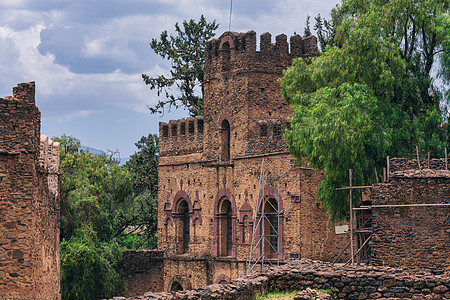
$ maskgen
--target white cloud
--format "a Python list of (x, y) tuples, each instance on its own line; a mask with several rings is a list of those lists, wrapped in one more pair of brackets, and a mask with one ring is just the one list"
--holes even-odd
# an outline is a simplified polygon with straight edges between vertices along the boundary
[(105, 55), (107, 52), (106, 44), (107, 45), (109, 39), (107, 37), (103, 37), (95, 39), (91, 39), (87, 37), (85, 39), (84, 46), (82, 49), (82, 55), (85, 57), (92, 57)]
[(21, 8), (26, 7), (27, 1), (28, 0), (0, 0), (0, 8)]
[[(130, 0), (126, 1), (86, 0), (69, 1), (65, 0), (0, 0), (0, 69), (3, 75), (0, 85), (0, 96), (6, 96), (17, 83), (35, 80), (37, 89), (37, 103), (42, 113), (42, 124), (53, 124), (55, 130), (70, 133), (74, 131), (89, 140), (106, 139), (108, 131), (116, 124), (128, 135), (112, 137), (115, 142), (129, 139), (130, 133), (142, 130), (130, 127), (137, 124), (137, 114), (157, 130), (158, 116), (148, 116), (147, 104), (151, 106), (157, 103), (157, 95), (142, 82), (141, 72), (154, 76), (168, 73), (169, 63), (154, 54), (148, 45), (152, 38), (158, 38), (162, 30), (174, 33), (174, 24), (193, 18), (197, 20), (202, 13), (208, 21), (216, 20), (220, 25), (217, 36), (228, 29), (229, 1), (213, 0)], [(307, 0), (261, 0), (257, 2), (245, 0), (233, 3), (232, 31), (255, 30), (258, 35), (268, 31), (274, 36), (280, 33), (291, 34), (296, 31), (302, 34), (306, 15), (314, 16), (319, 12), (325, 16), (338, 0), (315, 1)], [(96, 124), (96, 130), (105, 127), (103, 132), (94, 137), (94, 130), (80, 131), (80, 124)], [(164, 117), (173, 118), (173, 114)]]
[(91, 110), (78, 110), (80, 111), (75, 111), (75, 112), (62, 115), (55, 117), (52, 119), (56, 119), (58, 123), (68, 123), (74, 119), (77, 118), (85, 118), (93, 114), (93, 111)]

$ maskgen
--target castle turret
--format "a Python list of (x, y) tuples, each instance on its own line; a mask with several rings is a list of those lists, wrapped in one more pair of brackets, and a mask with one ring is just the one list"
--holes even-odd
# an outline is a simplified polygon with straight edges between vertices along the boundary
[[(205, 57), (204, 102), (205, 133), (204, 138), (204, 154), (208, 160), (226, 160), (235, 158), (239, 156), (258, 155), (268, 151), (274, 152), (285, 151), (282, 135), (288, 124), (287, 117), (292, 113), (281, 97), (278, 79), (282, 76), (282, 72), (290, 65), (293, 58), (298, 57), (311, 57), (317, 55), (318, 51), (316, 38), (312, 36), (303, 38), (298, 35), (291, 36), (289, 44), (286, 35), (280, 34), (275, 37), (275, 43), (272, 43), (272, 37), (270, 33), (263, 33), (260, 37), (259, 51), (257, 49), (256, 32), (251, 31), (244, 33), (226, 32), (216, 39), (207, 42)], [(222, 143), (229, 144), (229, 156), (223, 154)], [(217, 143), (218, 140), (225, 140), (221, 143)]]

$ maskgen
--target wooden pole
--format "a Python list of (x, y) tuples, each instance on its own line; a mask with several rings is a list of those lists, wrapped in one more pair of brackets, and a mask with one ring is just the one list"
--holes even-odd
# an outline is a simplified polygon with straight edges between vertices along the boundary
[(386, 176), (388, 181), (389, 181), (390, 165), (390, 158), (391, 157), (387, 156), (387, 167)]
[(383, 167), (383, 182), (386, 182), (386, 169), (387, 168)]
[[(351, 253), (351, 260), (352, 266), (354, 263), (354, 254), (353, 235), (353, 230), (354, 232), (353, 223), (353, 212), (352, 193), (352, 189), (350, 189), (349, 194), (350, 200), (349, 198), (350, 206), (350, 235)], [(350, 188), (352, 185), (352, 169), (349, 169), (349, 174)]]
[(416, 145), (416, 153), (418, 165), (419, 170), (421, 170), (420, 162), (419, 153), (418, 145)]
[(377, 185), (379, 182), (379, 181), (376, 167), (374, 167), (375, 174)]
[(445, 170), (448, 170), (447, 155), (447, 149), (445, 146)]
[(428, 169), (430, 169), (430, 152), (428, 152), (428, 160), (427, 161), (428, 165)]

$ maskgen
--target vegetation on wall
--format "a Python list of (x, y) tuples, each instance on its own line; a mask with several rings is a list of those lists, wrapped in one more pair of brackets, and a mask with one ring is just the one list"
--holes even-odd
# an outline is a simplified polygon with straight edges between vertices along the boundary
[[(410, 157), (416, 144), (425, 153), (430, 152), (433, 157), (444, 157), (444, 148), (450, 145), (448, 128), (444, 121), (448, 116), (448, 95), (449, 71), (450, 37), (448, 10), (450, 1), (404, 0), (387, 1), (369, 0), (345, 0), (332, 11), (332, 20), (326, 22), (316, 18), (316, 30), (321, 31), (322, 54), (312, 59), (296, 59), (280, 81), (284, 98), (293, 108), (291, 129), (285, 134), (290, 152), (299, 159), (306, 159), (313, 168), (325, 170), (320, 189), (319, 199), (335, 221), (348, 216), (348, 194), (343, 191), (336, 192), (335, 188), (348, 185), (348, 168), (354, 169), (354, 185), (366, 185), (376, 181), (374, 167), (382, 175), (381, 168), (385, 165), (386, 155)], [(438, 70), (438, 75), (444, 80), (444, 85), (437, 85), (432, 69)]]
[(110, 298), (121, 293), (125, 284), (118, 274), (117, 267), (124, 249), (156, 248), (157, 210), (156, 206), (158, 146), (157, 138), (153, 135), (143, 136), (137, 144), (138, 150), (125, 165), (121, 166), (115, 159), (104, 154), (95, 154), (80, 150), (80, 141), (72, 137), (64, 135), (52, 140), (60, 142), (61, 204), (61, 291), (63, 299), (87, 299)]
[[(214, 36), (214, 32), (218, 27), (215, 21), (211, 22), (207, 22), (206, 18), (202, 15), (197, 23), (194, 19), (187, 21), (183, 21), (182, 27), (176, 22), (175, 27), (176, 35), (168, 35), (166, 30), (161, 33), (160, 40), (152, 39), (150, 46), (156, 54), (171, 62), (170, 76), (160, 75), (156, 77), (152, 77), (146, 74), (141, 74), (145, 84), (149, 85), (151, 90), (156, 89), (158, 96), (162, 95), (166, 98), (161, 100), (153, 107), (148, 107), (152, 113), (161, 112), (167, 106), (182, 107), (188, 109), (191, 116), (203, 115), (203, 88), (204, 66), (204, 54), (206, 42)], [(178, 94), (174, 94), (171, 88), (176, 87)]]

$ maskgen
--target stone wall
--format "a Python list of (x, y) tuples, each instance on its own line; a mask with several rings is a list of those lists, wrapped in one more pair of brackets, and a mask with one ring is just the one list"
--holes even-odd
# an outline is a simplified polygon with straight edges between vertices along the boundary
[(271, 267), (265, 272), (259, 272), (253, 275), (243, 277), (233, 281), (229, 284), (215, 284), (194, 290), (168, 293), (146, 293), (142, 296), (130, 298), (128, 300), (147, 299), (253, 299), (256, 294), (264, 294), (270, 291), (289, 291), (302, 290), (308, 288), (331, 290), (334, 296), (340, 299), (446, 299), (450, 298), (450, 274), (434, 275), (427, 273), (413, 275), (399, 268), (363, 266), (346, 267), (340, 266), (334, 266), (329, 263), (318, 262), (306, 260), (300, 260), (278, 267)]
[[(312, 170), (305, 165), (294, 166), (293, 157), (289, 155), (283, 138), (284, 131), (289, 125), (288, 120), (291, 110), (281, 97), (278, 79), (294, 57), (309, 57), (317, 54), (317, 43), (315, 37), (302, 38), (298, 35), (291, 37), (289, 44), (285, 35), (278, 35), (273, 44), (269, 33), (261, 35), (260, 50), (256, 46), (256, 32), (250, 31), (246, 33), (227, 32), (207, 43), (205, 55), (204, 116), (160, 123), (160, 149), (158, 195), (158, 250), (165, 252), (164, 275), (164, 291), (179, 285), (184, 289), (186, 285), (196, 288), (219, 281), (228, 281), (246, 274), (252, 239), (255, 246), (263, 235), (266, 242), (260, 243), (253, 254), (253, 259), (258, 259), (263, 254), (274, 261), (287, 262), (293, 258), (304, 258), (333, 260), (348, 242), (348, 234), (335, 234), (334, 227), (322, 206), (316, 203), (316, 190), (322, 174)], [(261, 225), (255, 226), (255, 216), (261, 213), (262, 208), (257, 208), (258, 200), (263, 198), (276, 204), (271, 214), (276, 210), (280, 211), (276, 232), (269, 233), (269, 225), (265, 224), (266, 232), (262, 232)], [(266, 162), (266, 176), (274, 172), (269, 165), (276, 168), (280, 167), (283, 173), (278, 183), (273, 182), (260, 185), (262, 159)], [(348, 250), (340, 259), (345, 260), (349, 255)], [(269, 251), (272, 245), (276, 246), (278, 251)], [(266, 211), (271, 206), (265, 202)], [(279, 191), (273, 187), (279, 183)]]
[[(372, 207), (373, 217), (372, 260), (373, 264), (378, 265), (399, 266), (414, 269), (432, 269), (434, 273), (450, 269), (450, 206), (431, 206), (435, 204), (450, 204), (450, 172), (444, 168), (444, 161), (435, 159), (429, 161), (430, 169), (428, 169), (428, 160), (421, 161), (420, 171), (416, 160), (398, 159), (391, 159), (390, 164), (390, 177), (389, 182), (373, 185), (372, 205), (388, 205), (388, 207)], [(418, 206), (395, 207), (389, 207), (389, 205), (416, 205)]]
[(35, 104), (35, 87), (34, 82), (20, 84), (13, 89), (13, 96), (0, 98), (0, 209), (0, 282), (0, 298), (29, 299), (60, 299), (59, 286), (60, 281), (59, 262), (59, 145), (44, 137), (40, 137), (40, 113)]
[(126, 281), (126, 296), (130, 296), (139, 294), (143, 291), (164, 291), (164, 277), (162, 276), (164, 269), (163, 252), (154, 250), (140, 250), (138, 251), (124, 251), (121, 263), (122, 276)]

